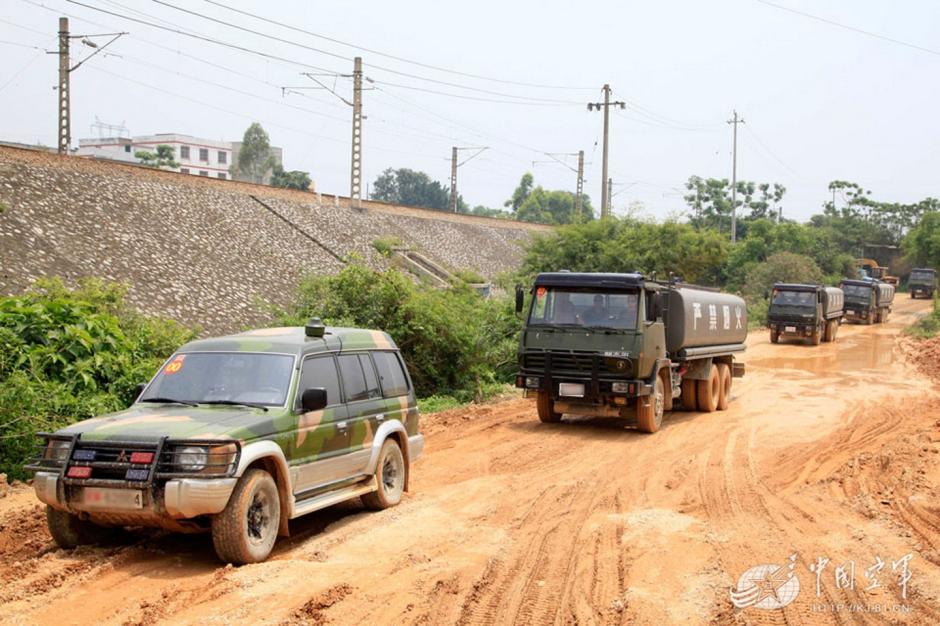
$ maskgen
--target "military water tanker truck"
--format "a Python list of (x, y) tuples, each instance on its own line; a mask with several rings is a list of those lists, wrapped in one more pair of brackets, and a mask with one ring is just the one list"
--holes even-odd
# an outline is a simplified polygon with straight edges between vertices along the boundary
[[(748, 325), (744, 299), (701, 287), (649, 279), (638, 273), (574, 273), (565, 271), (538, 274), (531, 289), (532, 298), (519, 346), (516, 385), (536, 401), (538, 417), (543, 422), (559, 422), (564, 414), (634, 418), (638, 429), (651, 434), (660, 428), (664, 413), (676, 407), (707, 412), (726, 409), (731, 399), (732, 378), (744, 376), (745, 367), (734, 358), (744, 352)], [(524, 291), (520, 286), (516, 293), (516, 312), (523, 311)]]
[(844, 293), (840, 288), (809, 284), (798, 284), (776, 283), (773, 289), (768, 312), (768, 322), (771, 343), (778, 343), (780, 337), (793, 337), (801, 339), (809, 339), (813, 345), (819, 345), (821, 341), (830, 342), (835, 340), (838, 328), (844, 315)]
[(931, 299), (937, 287), (937, 274), (935, 269), (931, 268), (915, 268), (911, 270), (908, 283), (911, 298), (915, 298), (919, 295), (923, 295)]
[(878, 280), (868, 279), (857, 280), (845, 279), (839, 284), (845, 295), (845, 320), (869, 324), (886, 322), (891, 311), (893, 301), (895, 294), (895, 286)]

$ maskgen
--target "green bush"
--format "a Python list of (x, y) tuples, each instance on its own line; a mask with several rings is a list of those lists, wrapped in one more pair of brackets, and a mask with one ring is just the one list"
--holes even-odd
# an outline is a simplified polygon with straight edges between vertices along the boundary
[(920, 338), (931, 338), (940, 333), (940, 295), (934, 295), (933, 311), (917, 320), (914, 324), (905, 329), (906, 334)]
[(451, 395), (468, 401), (485, 397), (490, 384), (508, 381), (515, 369), (515, 354), (520, 324), (514, 314), (512, 298), (482, 299), (470, 288), (462, 285), (443, 290), (415, 283), (398, 270), (375, 271), (359, 264), (351, 264), (335, 276), (309, 277), (302, 280), (289, 307), (276, 313), (280, 324), (301, 325), (314, 315), (320, 317), (329, 324), (381, 329), (389, 333), (400, 348), (409, 368), (419, 396)]
[(373, 248), (386, 257), (391, 257), (394, 248), (403, 245), (399, 238), (392, 236), (386, 236), (375, 239), (372, 243)]
[(74, 290), (66, 288), (60, 280), (40, 280), (25, 295), (0, 297), (0, 471), (15, 477), (24, 477), (21, 466), (30, 453), (35, 432), (56, 429), (76, 421), (123, 408), (132, 400), (135, 385), (148, 380), (167, 356), (178, 346), (194, 337), (194, 332), (172, 321), (149, 318), (129, 310), (124, 304), (125, 286), (94, 280), (85, 280)]

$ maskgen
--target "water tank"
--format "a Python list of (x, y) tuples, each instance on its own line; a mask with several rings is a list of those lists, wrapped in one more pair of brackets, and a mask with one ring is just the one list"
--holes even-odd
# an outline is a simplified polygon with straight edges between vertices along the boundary
[(677, 287), (664, 290), (666, 348), (669, 355), (674, 355), (683, 348), (737, 344), (745, 342), (747, 334), (747, 313), (745, 301), (740, 297), (729, 294), (688, 287)]

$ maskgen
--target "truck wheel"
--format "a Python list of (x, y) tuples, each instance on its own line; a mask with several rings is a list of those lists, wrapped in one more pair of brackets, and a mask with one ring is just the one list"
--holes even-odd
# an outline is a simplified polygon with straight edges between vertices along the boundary
[(779, 331), (774, 330), (770, 330), (770, 339), (771, 343), (776, 344), (779, 342)]
[(536, 403), (538, 415), (541, 422), (546, 423), (556, 423), (562, 420), (562, 414), (554, 411), (554, 402), (547, 391), (542, 391), (538, 392)]
[(867, 319), (867, 324), (870, 325), (874, 324), (876, 320), (875, 312), (870, 310)]
[(911, 299), (915, 299), (916, 297), (915, 292), (911, 291), (910, 293), (910, 297)]
[(404, 489), (406, 466), (402, 452), (397, 442), (392, 439), (386, 439), (383, 443), (377, 462), (376, 473), (377, 491), (361, 496), (361, 500), (366, 507), (372, 510), (382, 510), (397, 505), (401, 500)]
[(82, 545), (107, 543), (114, 538), (115, 529), (98, 525), (92, 522), (80, 519), (78, 516), (59, 510), (47, 505), (46, 510), (47, 527), (53, 539), (61, 548), (70, 549)]
[(730, 400), (732, 385), (732, 379), (731, 370), (728, 364), (724, 363), (720, 363), (715, 365), (718, 370), (719, 380), (719, 397), (717, 405), (717, 409), (722, 411), (728, 408)]
[(825, 324), (824, 329), (822, 340), (824, 342), (831, 342), (833, 339), (833, 324), (832, 320), (828, 320)]
[(270, 554), (277, 537), (281, 512), (277, 485), (269, 473), (260, 469), (248, 469), (237, 483), (224, 510), (212, 518), (211, 528), (214, 547), (217, 554), (222, 561), (238, 565), (261, 562)]
[(697, 402), (698, 410), (704, 412), (712, 412), (716, 410), (718, 404), (720, 392), (720, 377), (717, 367), (712, 367), (709, 379), (697, 381)]
[(818, 325), (813, 331), (810, 339), (812, 345), (816, 346), (820, 345), (822, 333)]
[(685, 379), (681, 381), (681, 401), (683, 409), (690, 411), (697, 411), (696, 380), (690, 379)]
[(663, 417), (665, 400), (664, 396), (665, 392), (665, 387), (661, 376), (657, 375), (655, 381), (653, 393), (649, 396), (637, 398), (636, 417), (638, 431), (646, 433), (654, 433), (658, 431), (661, 426)]

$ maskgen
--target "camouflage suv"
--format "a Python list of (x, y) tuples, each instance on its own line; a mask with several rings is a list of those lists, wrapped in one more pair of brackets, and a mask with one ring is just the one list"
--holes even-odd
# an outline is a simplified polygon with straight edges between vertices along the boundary
[(305, 328), (272, 328), (187, 343), (169, 358), (127, 411), (86, 420), (52, 434), (43, 434), (39, 455), (26, 468), (34, 472), (35, 492), (46, 505), (49, 531), (62, 548), (101, 541), (113, 526), (155, 526), (183, 532), (211, 531), (216, 552), (222, 560), (239, 564), (265, 560), (279, 535), (288, 535), (288, 520), (358, 496), (368, 508), (383, 509), (397, 504), (408, 487), (409, 466), (423, 451), (423, 437), (418, 431), (418, 414), (411, 380), (394, 342), (385, 332), (324, 326), (313, 319)]

